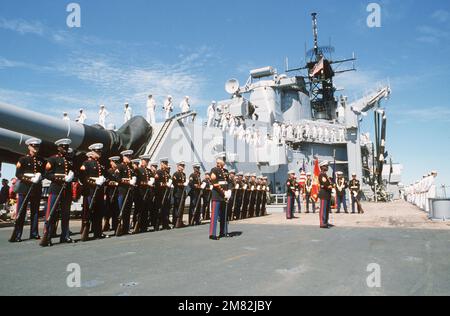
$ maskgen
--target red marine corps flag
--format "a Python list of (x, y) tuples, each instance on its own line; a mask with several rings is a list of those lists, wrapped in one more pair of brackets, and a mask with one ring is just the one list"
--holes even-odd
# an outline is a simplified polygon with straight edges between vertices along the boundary
[(312, 190), (311, 195), (312, 199), (316, 202), (318, 201), (319, 187), (319, 180), (320, 172), (319, 161), (320, 160), (316, 159), (314, 168), (314, 172)]

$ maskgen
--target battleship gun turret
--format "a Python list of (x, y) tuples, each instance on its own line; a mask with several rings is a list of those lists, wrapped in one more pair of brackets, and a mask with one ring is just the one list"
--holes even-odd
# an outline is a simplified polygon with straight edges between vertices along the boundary
[(116, 155), (125, 150), (131, 149), (138, 155), (144, 153), (146, 147), (152, 136), (152, 128), (143, 117), (135, 117), (123, 126), (117, 131), (106, 130), (100, 126), (90, 126), (70, 121), (66, 121), (25, 109), (10, 105), (0, 103), (0, 148), (6, 150), (10, 153), (22, 154), (23, 150), (21, 147), (25, 139), (32, 137), (36, 137), (42, 139), (47, 146), (43, 147), (49, 152), (52, 152), (52, 143), (59, 139), (65, 138), (69, 138), (73, 141), (71, 147), (78, 152), (87, 152), (89, 146), (95, 143), (104, 143), (104, 155)]

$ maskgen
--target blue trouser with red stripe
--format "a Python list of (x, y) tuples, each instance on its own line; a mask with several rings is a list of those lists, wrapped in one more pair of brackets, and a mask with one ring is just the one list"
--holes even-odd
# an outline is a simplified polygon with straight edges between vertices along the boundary
[(59, 204), (56, 208), (52, 218), (50, 218), (50, 213), (54, 206), (58, 195), (53, 193), (49, 194), (47, 207), (46, 214), (46, 219), (44, 233), (47, 233), (50, 239), (54, 232), (52, 230), (55, 224), (59, 219), (58, 214), (58, 209), (60, 210), (61, 220), (61, 237), (60, 235), (61, 240), (70, 238), (69, 225), (70, 214), (70, 210), (72, 202), (72, 194), (70, 190), (65, 189), (61, 195), (60, 199)]
[(225, 211), (226, 211), (226, 205), (225, 201), (218, 201), (214, 200), (212, 201), (211, 210), (211, 218), (209, 235), (217, 237), (217, 225), (220, 218), (220, 236), (224, 236), (226, 232), (226, 228), (227, 222)]
[(287, 219), (291, 219), (294, 217), (295, 207), (294, 202), (295, 204), (295, 196), (287, 196), (287, 202), (286, 217)]
[[(39, 236), (38, 225), (38, 221), (40, 201), (40, 196), (36, 195), (30, 197), (28, 203), (26, 203), (30, 205), (30, 217), (31, 222), (30, 227), (30, 240)], [(26, 216), (27, 210), (28, 205), (22, 205), (24, 201), (26, 195), (19, 193), (17, 196), (17, 200), (16, 211), (19, 212), (20, 207), (23, 207), (23, 210), (21, 214), (17, 214), (17, 219), (15, 224), (16, 232), (16, 236), (13, 236), (17, 239), (21, 239), (23, 232), (23, 228)]]
[(329, 200), (321, 199), (320, 204), (320, 226), (327, 226), (328, 224), (329, 214), (331, 207), (331, 200)]

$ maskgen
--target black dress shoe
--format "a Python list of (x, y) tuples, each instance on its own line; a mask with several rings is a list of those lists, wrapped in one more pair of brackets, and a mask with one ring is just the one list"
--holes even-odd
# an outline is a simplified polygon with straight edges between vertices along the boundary
[(321, 229), (329, 229), (329, 226), (320, 226)]
[(9, 242), (12, 243), (21, 243), (22, 241), (22, 239), (21, 238), (18, 238), (14, 239), (10, 239)]
[(73, 243), (73, 240), (70, 238), (66, 238), (68, 239), (60, 239), (60, 242), (61, 244), (65, 243), (69, 244)]
[(336, 227), (334, 225), (330, 224), (328, 224), (328, 228), (331, 228)]
[(32, 236), (31, 235), (30, 240), (39, 240), (42, 238), (39, 236)]
[(211, 240), (217, 240), (215, 241), (220, 240), (220, 237), (212, 236), (211, 236), (208, 238)]

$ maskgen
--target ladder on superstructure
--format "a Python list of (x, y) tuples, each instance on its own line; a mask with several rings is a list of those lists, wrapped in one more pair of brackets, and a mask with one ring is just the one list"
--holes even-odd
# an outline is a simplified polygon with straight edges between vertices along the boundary
[(187, 118), (192, 116), (194, 121), (197, 114), (194, 112), (188, 112), (186, 113), (178, 114), (171, 118), (165, 121), (165, 122), (159, 131), (158, 134), (150, 147), (147, 151), (147, 154), (150, 155), (150, 159), (154, 159), (154, 156), (157, 150), (160, 146), (168, 132), (173, 126), (175, 122), (180, 121)]

